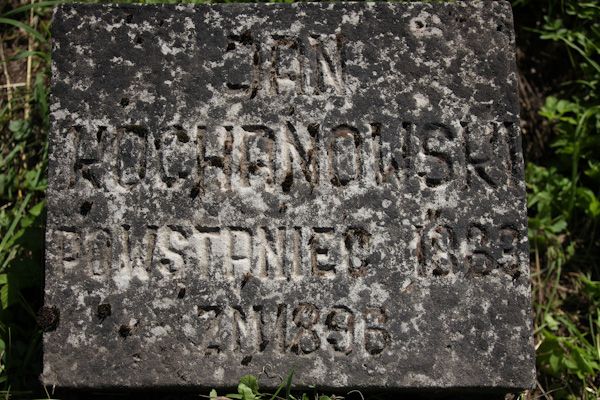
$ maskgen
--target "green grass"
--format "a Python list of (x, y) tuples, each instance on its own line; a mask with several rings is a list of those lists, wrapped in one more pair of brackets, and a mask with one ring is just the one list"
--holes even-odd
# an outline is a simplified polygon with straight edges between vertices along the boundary
[[(556, 86), (543, 89), (549, 93), (538, 113), (547, 120), (547, 128), (540, 128), (539, 133), (543, 141), (550, 144), (537, 158), (530, 152), (526, 170), (529, 214), (529, 236), (532, 249), (532, 274), (539, 387), (538, 394), (546, 398), (563, 399), (597, 399), (600, 395), (600, 289), (600, 244), (598, 234), (600, 215), (600, 105), (598, 86), (600, 78), (600, 2), (596, 0), (583, 2), (550, 0), (545, 2), (517, 0), (515, 12), (530, 12), (536, 24), (528, 27), (527, 34), (538, 37), (545, 47), (547, 62), (563, 66), (550, 76)], [(563, 58), (552, 60), (549, 49)]]
[[(49, 112), (47, 102), (50, 52), (48, 27), (50, 6), (57, 2), (46, 2), (10, 10), (5, 5), (0, 11), (0, 25), (3, 42), (9, 45), (2, 51), (12, 51), (11, 58), (3, 54), (2, 66), (5, 79), (5, 86), (0, 109), (0, 347), (0, 381), (4, 394), (28, 395), (41, 370), (41, 332), (38, 328), (36, 314), (41, 304), (43, 285), (43, 265), (47, 152), (47, 135), (49, 120)], [(8, 63), (21, 65), (19, 77), (21, 85), (14, 85)]]

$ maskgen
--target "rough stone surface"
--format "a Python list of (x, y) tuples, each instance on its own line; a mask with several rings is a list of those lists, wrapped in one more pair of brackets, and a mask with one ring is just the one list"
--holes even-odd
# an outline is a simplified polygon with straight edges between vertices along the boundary
[(295, 384), (323, 387), (514, 390), (533, 386), (534, 376), (524, 174), (519, 126), (512, 18), (508, 2), (433, 3), (335, 3), (207, 5), (105, 5), (67, 4), (57, 7), (53, 24), (52, 119), (48, 201), (46, 304), (55, 322), (44, 335), (44, 384), (78, 388), (207, 387), (235, 386), (240, 376), (267, 371), (260, 384), (273, 387), (296, 363)]

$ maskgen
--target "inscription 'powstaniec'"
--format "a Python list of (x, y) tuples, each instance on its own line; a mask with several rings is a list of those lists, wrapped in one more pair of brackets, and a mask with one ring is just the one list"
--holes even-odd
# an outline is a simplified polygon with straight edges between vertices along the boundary
[[(49, 174), (45, 311), (56, 321), (44, 335), (45, 362), (43, 378), (46, 384), (80, 388), (235, 387), (239, 376), (256, 373), (267, 366), (280, 373), (299, 363), (293, 379), (301, 385), (399, 389), (490, 388), (501, 391), (523, 389), (534, 381), (525, 198), (510, 6), (505, 2), (453, 3), (320, 3), (280, 5), (103, 5), (69, 4), (58, 6), (53, 27), (52, 129)], [(260, 386), (277, 386), (280, 382), (268, 376)]]

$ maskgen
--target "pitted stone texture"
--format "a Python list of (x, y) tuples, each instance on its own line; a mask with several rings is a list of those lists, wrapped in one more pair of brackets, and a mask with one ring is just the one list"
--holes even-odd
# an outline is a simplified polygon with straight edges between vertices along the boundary
[[(68, 4), (57, 7), (53, 24), (52, 119), (48, 203), (46, 305), (57, 311), (58, 325), (44, 335), (44, 384), (79, 388), (206, 387), (235, 386), (239, 377), (266, 369), (283, 376), (297, 363), (294, 383), (329, 388), (464, 388), (506, 391), (532, 387), (534, 375), (525, 195), (520, 136), (511, 11), (507, 2), (454, 2), (450, 3), (309, 3), (278, 5), (104, 5)], [(280, 383), (274, 373), (260, 383), (271, 387)]]

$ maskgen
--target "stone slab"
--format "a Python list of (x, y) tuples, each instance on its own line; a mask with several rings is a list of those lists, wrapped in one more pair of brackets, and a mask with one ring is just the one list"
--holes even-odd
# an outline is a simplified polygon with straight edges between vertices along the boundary
[(507, 1), (435, 3), (325, 3), (206, 5), (114, 5), (62, 4), (54, 14), (45, 310), (48, 323), (44, 337), (44, 384), (76, 388), (198, 388), (234, 386), (242, 375), (261, 373), (261, 386), (273, 386), (297, 363), (294, 383), (329, 388), (445, 389), (456, 388), (509, 391), (532, 387), (535, 381), (525, 195), (511, 9)]

